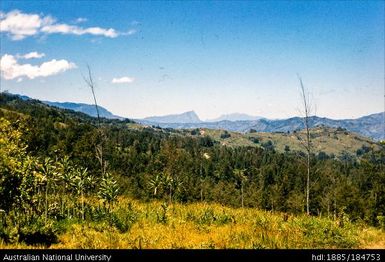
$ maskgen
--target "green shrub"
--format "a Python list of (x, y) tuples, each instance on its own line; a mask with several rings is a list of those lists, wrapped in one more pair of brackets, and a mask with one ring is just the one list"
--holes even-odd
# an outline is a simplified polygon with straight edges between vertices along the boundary
[(166, 224), (168, 219), (167, 218), (167, 214), (168, 206), (167, 202), (163, 202), (165, 203), (162, 203), (161, 208), (160, 210), (156, 212), (157, 220), (158, 223)]
[(110, 222), (122, 233), (129, 231), (132, 226), (138, 219), (138, 215), (136, 211), (134, 211), (131, 204), (129, 204), (127, 208), (128, 209), (120, 209), (110, 215)]
[(381, 214), (377, 216), (377, 220), (380, 228), (383, 228), (381, 229), (385, 230), (385, 216), (384, 216)]
[(58, 239), (57, 232), (52, 221), (46, 222), (40, 218), (35, 218), (30, 220), (25, 224), (20, 227), (19, 232), (19, 242), (23, 242), (29, 245), (43, 245), (49, 247), (51, 244), (58, 243)]

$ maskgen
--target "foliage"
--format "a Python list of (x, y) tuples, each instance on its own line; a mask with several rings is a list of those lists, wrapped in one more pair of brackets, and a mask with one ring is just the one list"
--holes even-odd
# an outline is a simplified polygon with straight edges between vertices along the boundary
[(231, 137), (231, 135), (228, 131), (224, 131), (220, 136), (221, 139), (225, 139)]
[[(121, 208), (118, 195), (144, 201), (155, 200), (164, 203), (163, 207), (158, 205), (154, 210), (142, 213), (165, 229), (174, 223), (179, 211), (171, 206), (179, 203), (197, 205), (196, 202), (213, 203), (234, 207), (241, 207), (294, 214), (302, 214), (305, 207), (304, 189), (306, 182), (306, 166), (303, 160), (304, 153), (293, 149), (282, 152), (275, 151), (275, 144), (270, 140), (257, 140), (262, 147), (252, 146), (235, 147), (223, 146), (207, 135), (185, 135), (178, 131), (170, 132), (164, 129), (130, 129), (127, 121), (101, 119), (100, 128), (96, 120), (81, 114), (49, 107), (35, 101), (26, 101), (1, 93), (0, 99), (0, 238), (9, 243), (28, 242), (28, 236), (35, 234), (45, 235), (44, 245), (55, 244), (55, 237), (73, 231), (79, 234), (84, 228), (70, 225), (94, 221), (110, 228), (112, 233), (121, 234), (133, 230), (141, 220), (141, 215), (133, 208), (130, 212), (127, 205)], [(331, 246), (348, 247), (353, 245), (349, 234), (345, 235), (330, 225), (344, 216), (350, 222), (357, 222), (383, 228), (385, 209), (385, 151), (363, 145), (359, 154), (346, 152), (336, 157), (323, 152), (311, 157), (312, 174), (310, 214), (332, 222), (325, 227), (330, 229), (324, 233), (346, 241), (331, 244), (331, 240), (326, 243), (315, 239), (317, 234), (324, 234), (310, 223), (299, 228), (309, 228), (302, 234), (310, 239), (300, 243), (296, 247), (311, 245), (310, 240), (320, 246)], [(213, 226), (229, 226), (238, 221), (237, 215), (196, 206), (203, 210), (191, 212), (187, 220), (193, 229), (197, 225), (202, 229)], [(253, 247), (293, 246), (297, 244), (276, 244), (266, 230), (252, 245), (243, 238), (243, 233), (237, 237), (238, 243), (247, 242), (244, 246)], [(100, 164), (95, 155), (95, 148), (102, 143), (99, 129), (103, 127), (103, 159), (109, 163), (107, 173), (100, 172)], [(206, 246), (221, 246), (217, 243), (211, 243), (207, 240)], [(229, 246), (236, 246), (237, 241), (229, 240)], [(147, 243), (140, 240), (142, 246), (153, 246)], [(246, 238), (250, 240), (254, 237), (249, 234)]]
[(100, 186), (98, 193), (98, 195), (108, 206), (110, 208), (112, 204), (116, 201), (119, 193), (119, 188), (117, 184), (117, 181), (108, 173), (106, 173), (104, 177), (101, 179)]

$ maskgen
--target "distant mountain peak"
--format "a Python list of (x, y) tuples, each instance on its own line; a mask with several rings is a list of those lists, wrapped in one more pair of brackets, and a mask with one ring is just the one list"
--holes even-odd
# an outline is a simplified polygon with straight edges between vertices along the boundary
[(228, 121), (253, 121), (257, 120), (262, 119), (262, 117), (249, 115), (244, 113), (240, 113), (236, 112), (237, 113), (224, 114), (217, 118), (213, 119), (206, 120), (206, 122), (211, 122)]
[[(192, 117), (198, 119), (200, 121), (201, 121), (195, 111), (191, 110), (192, 111), (187, 111), (185, 112), (180, 114), (179, 115), (183, 115)], [(178, 114), (175, 114), (177, 115), (178, 115)]]
[(196, 111), (187, 111), (180, 114), (173, 114), (161, 116), (157, 116), (147, 117), (143, 119), (145, 121), (157, 123), (198, 123), (202, 122), (198, 116), (195, 112)]

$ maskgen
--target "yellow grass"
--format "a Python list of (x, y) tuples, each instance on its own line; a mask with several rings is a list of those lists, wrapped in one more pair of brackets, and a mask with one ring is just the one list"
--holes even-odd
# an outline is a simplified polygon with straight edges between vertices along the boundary
[[(119, 249), (163, 249), (167, 248), (198, 249), (214, 248), (219, 249), (234, 248), (238, 249), (263, 248), (283, 249), (288, 248), (384, 248), (385, 233), (377, 229), (355, 225), (347, 222), (341, 227), (339, 222), (323, 218), (287, 215), (281, 213), (264, 211), (248, 208), (230, 208), (215, 204), (200, 203), (188, 204), (173, 204), (168, 206), (165, 213), (161, 202), (156, 201), (149, 203), (145, 203), (121, 197), (113, 212), (123, 209), (131, 204), (136, 220), (127, 232), (121, 233), (116, 228), (105, 221), (99, 222), (79, 222), (70, 224), (66, 232), (59, 236), (59, 243), (53, 245), (49, 248), (67, 248), (71, 249), (80, 248), (92, 249), (97, 248), (106, 249), (110, 248)], [(0, 242), (0, 248), (32, 248), (23, 244), (9, 245)], [(166, 220), (159, 219), (165, 214)]]

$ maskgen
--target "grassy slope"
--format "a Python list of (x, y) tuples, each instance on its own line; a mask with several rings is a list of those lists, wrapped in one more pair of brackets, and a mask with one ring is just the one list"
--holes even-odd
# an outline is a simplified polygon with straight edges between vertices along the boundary
[[(303, 142), (305, 135), (303, 131), (295, 133), (265, 133), (261, 132), (244, 134), (235, 132), (229, 132), (232, 136), (224, 139), (219, 136), (224, 132), (220, 130), (202, 129), (204, 130), (204, 135), (208, 135), (223, 145), (232, 146), (261, 146), (261, 144), (271, 140), (273, 143), (277, 151), (283, 152), (286, 145), (289, 145), (291, 151), (304, 151)], [(377, 144), (369, 139), (354, 133), (343, 131), (338, 131), (334, 128), (324, 127), (318, 127), (310, 130), (314, 137), (312, 141), (315, 152), (319, 152), (322, 151), (328, 154), (340, 155), (343, 150), (352, 154), (356, 154), (356, 151), (364, 145), (369, 147), (380, 148)], [(250, 140), (250, 138), (258, 138), (259, 143), (255, 143)]]
[[(65, 221), (61, 223), (66, 229), (59, 237), (60, 242), (51, 246), (51, 248), (191, 248), (279, 248), (384, 248), (385, 232), (351, 223), (345, 221), (341, 227), (341, 221), (334, 221), (326, 218), (310, 217), (303, 215), (296, 216), (290, 215), (285, 219), (285, 214), (246, 208), (230, 208), (215, 204), (200, 203), (190, 204), (174, 204), (166, 207), (163, 203), (155, 201), (148, 203), (143, 203), (125, 198), (121, 198), (118, 205), (114, 208), (114, 213), (121, 217), (127, 217), (130, 227), (129, 231), (121, 233), (115, 226), (109, 225), (105, 220), (94, 222)], [(8, 245), (0, 242), (0, 248), (32, 248), (22, 244)]]

